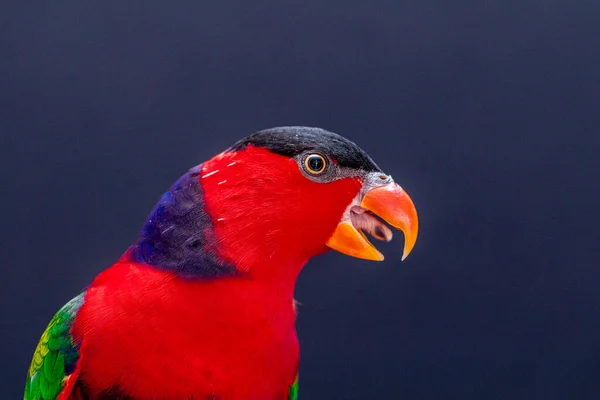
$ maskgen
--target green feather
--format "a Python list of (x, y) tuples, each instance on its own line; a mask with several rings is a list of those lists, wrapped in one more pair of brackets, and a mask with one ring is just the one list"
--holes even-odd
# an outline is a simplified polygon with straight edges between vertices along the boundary
[(59, 352), (55, 352), (49, 351), (43, 361), (43, 377), (44, 377), (46, 381), (50, 380), (54, 380), (51, 378), (53, 378), (52, 374), (58, 353)]
[(69, 302), (58, 311), (52, 319), (43, 333), (34, 353), (28, 373), (24, 396), (24, 400), (54, 400), (58, 397), (63, 386), (67, 371), (72, 371), (78, 358), (77, 344), (73, 342), (70, 331), (74, 319), (83, 302), (85, 291)]
[(298, 380), (298, 376), (297, 376), (293, 384), (290, 386), (288, 400), (298, 400), (299, 384)]
[(31, 389), (31, 381), (28, 379), (26, 382), (25, 392), (24, 395), (24, 399), (33, 399), (34, 397), (32, 396)]
[[(42, 375), (40, 378), (40, 385), (41, 398), (44, 399), (51, 398), (50, 396), (54, 395), (53, 394), (50, 390), (50, 388), (47, 381), (46, 380)], [(56, 397), (59, 396), (57, 392)]]

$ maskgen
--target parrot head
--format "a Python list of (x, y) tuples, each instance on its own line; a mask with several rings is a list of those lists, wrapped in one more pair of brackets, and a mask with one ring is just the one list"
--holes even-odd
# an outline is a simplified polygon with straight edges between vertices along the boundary
[(354, 257), (381, 262), (384, 257), (370, 242), (366, 234), (378, 240), (390, 241), (393, 233), (388, 224), (404, 233), (404, 260), (417, 242), (418, 220), (415, 206), (406, 191), (380, 169), (370, 157), (355, 144), (339, 135), (319, 128), (297, 127), (280, 127), (257, 132), (238, 142), (222, 153), (189, 171), (163, 197), (149, 218), (132, 255), (140, 261), (173, 269), (185, 275), (219, 275), (233, 273), (249, 273), (255, 276), (276, 276), (283, 273), (295, 275), (310, 258), (330, 249)]

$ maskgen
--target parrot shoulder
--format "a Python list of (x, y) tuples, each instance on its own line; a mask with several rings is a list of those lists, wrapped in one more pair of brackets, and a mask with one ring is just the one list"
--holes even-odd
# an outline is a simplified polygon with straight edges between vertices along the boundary
[(74, 342), (71, 332), (71, 327), (76, 316), (84, 301), (85, 292), (82, 292), (63, 306), (54, 316), (43, 333), (34, 353), (28, 373), (25, 389), (24, 400), (55, 400), (59, 398), (68, 398), (68, 394), (63, 392), (71, 390), (72, 385), (68, 384), (76, 366), (79, 356), (79, 344)]

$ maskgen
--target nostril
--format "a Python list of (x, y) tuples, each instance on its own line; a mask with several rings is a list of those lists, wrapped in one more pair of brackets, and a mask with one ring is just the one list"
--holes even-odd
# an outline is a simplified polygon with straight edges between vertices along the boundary
[(384, 180), (384, 181), (388, 179), (389, 178), (385, 175), (380, 175), (379, 178), (380, 180)]

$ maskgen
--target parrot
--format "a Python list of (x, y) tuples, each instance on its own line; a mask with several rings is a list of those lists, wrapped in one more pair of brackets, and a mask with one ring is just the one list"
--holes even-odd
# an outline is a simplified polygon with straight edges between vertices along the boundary
[(255, 131), (212, 158), (188, 170), (165, 192), (151, 211), (134, 242), (115, 263), (98, 274), (87, 287), (65, 305), (53, 316), (37, 345), (27, 375), (23, 400), (100, 400), (104, 399), (153, 400), (297, 400), (299, 389), (299, 344), (296, 329), (297, 306), (294, 296), (295, 282), (304, 265), (313, 257), (330, 250), (364, 260), (380, 261), (384, 258), (366, 236), (390, 242), (393, 227), (404, 234), (403, 261), (413, 249), (418, 236), (418, 216), (411, 197), (391, 176), (383, 172), (366, 152), (348, 138), (318, 127), (285, 126)]

